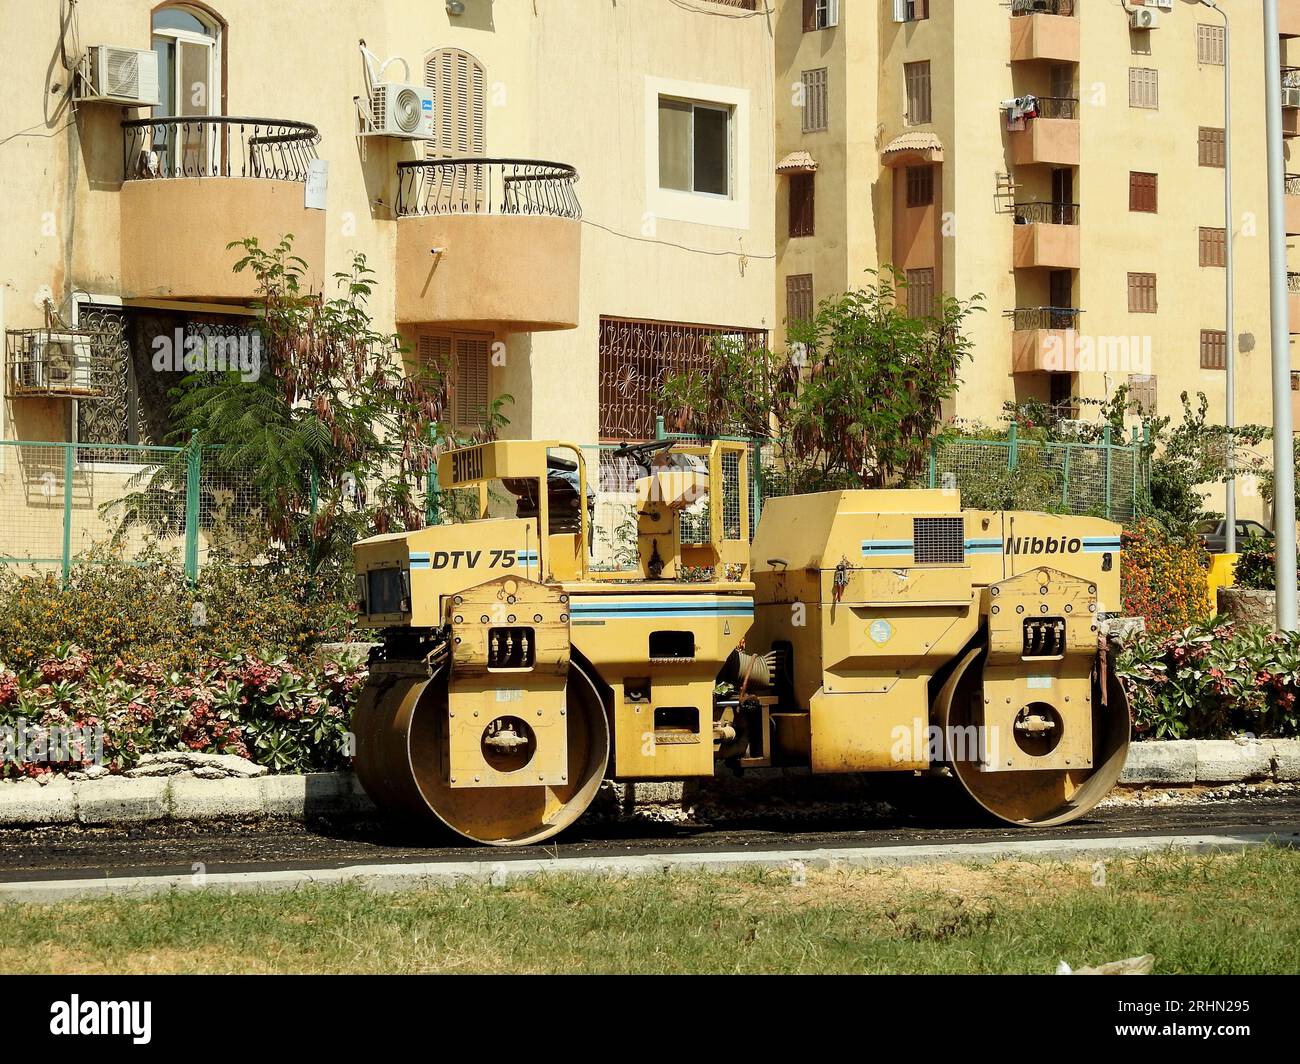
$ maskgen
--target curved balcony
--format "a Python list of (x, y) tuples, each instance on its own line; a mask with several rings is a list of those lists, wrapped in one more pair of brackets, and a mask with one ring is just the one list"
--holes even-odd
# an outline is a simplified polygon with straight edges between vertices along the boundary
[(238, 254), (226, 245), (253, 235), (267, 248), (289, 233), (294, 236), (294, 253), (308, 263), (307, 283), (318, 289), (324, 276), (325, 210), (307, 207), (307, 180), (321, 136), (315, 126), (302, 122), (244, 117), (205, 116), (197, 117), (162, 117), (124, 122), (123, 179), (121, 194), (122, 293), (133, 298), (158, 298), (215, 302), (246, 302), (256, 296), (256, 282), (250, 273), (233, 273)]
[(577, 171), (569, 165), (535, 160), (467, 158), (399, 163), (396, 319), (401, 324), (434, 323), (504, 332), (530, 332), (573, 328), (577, 326), (582, 211), (576, 193)]

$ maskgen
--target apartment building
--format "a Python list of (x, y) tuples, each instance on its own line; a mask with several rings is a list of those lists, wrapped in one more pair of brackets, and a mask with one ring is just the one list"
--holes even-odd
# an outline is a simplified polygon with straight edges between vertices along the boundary
[[(971, 322), (974, 351), (952, 413), (995, 423), (1005, 402), (1107, 396), (1127, 383), (1135, 408), (1177, 417), (1182, 391), (1206, 393), (1213, 418), (1222, 419), (1225, 405), (1224, 22), (1219, 13), (1189, 0), (1010, 0), (780, 0), (776, 25), (778, 194), (778, 298), (787, 318), (809, 314), (816, 301), (860, 281), (864, 270), (889, 262), (907, 275), (909, 304), (922, 311), (936, 294), (984, 295), (986, 311)], [(1271, 423), (1265, 115), (1260, 4), (1228, 2), (1232, 24), (1238, 416), (1242, 422)], [(1300, 71), (1284, 72), (1287, 137), (1300, 135)], [(1300, 235), (1300, 178), (1288, 177), (1288, 234)], [(1300, 34), (1300, 2), (1281, 0), (1284, 45)]]
[[(652, 435), (655, 393), (664, 374), (698, 365), (718, 332), (763, 344), (774, 321), (772, 38), (767, 15), (748, 0), (580, 0), (356, 0), (165, 2), (150, 0), (0, 0), (0, 45), (9, 84), (0, 101), (0, 297), (7, 356), (0, 439), (131, 445), (163, 443), (176, 366), (156, 358), (158, 336), (246, 337), (254, 290), (227, 243), (255, 235), (267, 246), (290, 232), (315, 287), (332, 292), (332, 276), (362, 252), (376, 275), (375, 327), (400, 333), (414, 360), (433, 360), (450, 374), (457, 425), (472, 428), (491, 396), (510, 394), (508, 435), (592, 443)], [(0, 446), (6, 496), (40, 500), (41, 469)], [(77, 453), (77, 477), (133, 465), (133, 451)], [(49, 306), (66, 326), (114, 338), (108, 346), (39, 335)]]

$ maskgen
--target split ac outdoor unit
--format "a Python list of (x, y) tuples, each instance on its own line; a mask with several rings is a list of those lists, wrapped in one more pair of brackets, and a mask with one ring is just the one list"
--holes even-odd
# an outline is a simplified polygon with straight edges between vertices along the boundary
[(1300, 108), (1300, 87), (1283, 87), (1281, 94), (1283, 108), (1292, 109)]
[(54, 390), (65, 389), (90, 390), (92, 386), (91, 371), (91, 340), (85, 335), (52, 332), (33, 335), (26, 360), (23, 364), (22, 385), (29, 388)]
[(1158, 28), (1159, 22), (1158, 12), (1152, 8), (1144, 7), (1131, 11), (1131, 28), (1141, 30), (1149, 30)]
[(389, 82), (381, 82), (375, 86), (371, 101), (372, 134), (412, 140), (432, 140), (434, 135), (433, 118), (433, 93), (423, 86)]
[(85, 73), (88, 84), (82, 86), (81, 100), (110, 102), (133, 106), (156, 106), (160, 103), (158, 56), (154, 51), (100, 45), (89, 49)]

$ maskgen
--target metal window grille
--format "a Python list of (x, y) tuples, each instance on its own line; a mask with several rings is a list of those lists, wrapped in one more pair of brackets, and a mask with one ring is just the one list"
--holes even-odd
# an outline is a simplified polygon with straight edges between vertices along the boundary
[(766, 329), (691, 324), (602, 316), (600, 323), (599, 352), (600, 382), (600, 431), (602, 440), (645, 440), (653, 438), (663, 383), (673, 375), (708, 372), (712, 364), (714, 344), (720, 341), (736, 342), (751, 350), (764, 350), (768, 341)]
[(906, 120), (909, 125), (926, 124), (932, 122), (932, 103), (931, 66), (929, 60), (904, 64), (904, 73), (906, 92)]
[(930, 166), (918, 166), (906, 168), (906, 203), (909, 208), (929, 206), (934, 203), (934, 168)]

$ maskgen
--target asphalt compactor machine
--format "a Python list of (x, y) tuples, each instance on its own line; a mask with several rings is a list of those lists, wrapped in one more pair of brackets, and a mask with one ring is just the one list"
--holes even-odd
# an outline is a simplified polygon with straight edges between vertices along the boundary
[(473, 519), (359, 542), (354, 551), (362, 623), (383, 632), (354, 719), (358, 778), (381, 809), (439, 823), (478, 843), (512, 847), (546, 840), (580, 818), (605, 780), (681, 780), (760, 768), (801, 767), (816, 774), (949, 772), (986, 812), (1012, 824), (1042, 827), (1066, 823), (1089, 811), (1119, 779), (1131, 734), (1127, 700), (1109, 659), (1104, 617), (1119, 602), (1120, 528), (1099, 518), (965, 511), (954, 491), (850, 491), (770, 499), (750, 545), (749, 455), (744, 444), (647, 444), (615, 452), (644, 473), (635, 484), (635, 543), (629, 529), (622, 553), (629, 571), (596, 571), (591, 560), (593, 510), (582, 449), (562, 442), (508, 441), (444, 453), (438, 483)]

